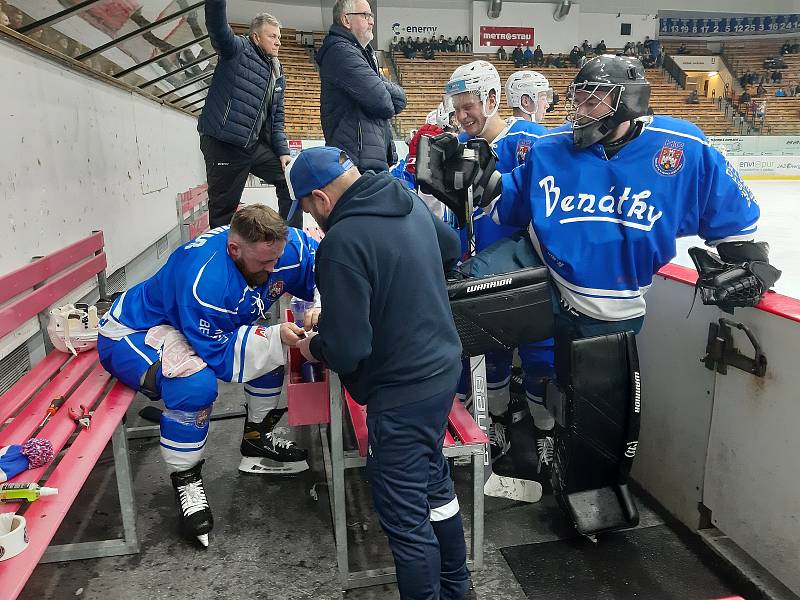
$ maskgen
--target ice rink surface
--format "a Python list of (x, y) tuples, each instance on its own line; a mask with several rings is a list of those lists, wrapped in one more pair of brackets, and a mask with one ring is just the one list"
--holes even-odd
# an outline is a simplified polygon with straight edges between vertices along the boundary
[[(782, 294), (800, 299), (800, 181), (770, 181), (756, 180), (746, 182), (754, 193), (761, 209), (761, 216), (756, 237), (758, 241), (767, 241), (770, 246), (770, 262), (784, 272), (773, 289)], [(703, 244), (702, 240), (696, 237), (678, 239), (678, 253), (673, 262), (686, 266), (694, 267), (687, 253), (689, 247)]]

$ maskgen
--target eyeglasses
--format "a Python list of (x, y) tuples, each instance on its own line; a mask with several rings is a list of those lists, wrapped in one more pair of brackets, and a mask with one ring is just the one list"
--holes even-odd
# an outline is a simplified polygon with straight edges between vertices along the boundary
[(345, 13), (348, 15), (357, 15), (361, 16), (367, 20), (368, 21), (373, 21), (374, 23), (375, 16), (373, 13), (367, 12), (355, 12), (351, 13)]

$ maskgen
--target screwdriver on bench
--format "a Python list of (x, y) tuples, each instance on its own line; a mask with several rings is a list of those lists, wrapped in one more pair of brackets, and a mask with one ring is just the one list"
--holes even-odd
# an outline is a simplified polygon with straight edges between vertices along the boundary
[(47, 410), (46, 415), (41, 423), (40, 422), (39, 428), (43, 427), (65, 402), (65, 399), (62, 395), (52, 400)]

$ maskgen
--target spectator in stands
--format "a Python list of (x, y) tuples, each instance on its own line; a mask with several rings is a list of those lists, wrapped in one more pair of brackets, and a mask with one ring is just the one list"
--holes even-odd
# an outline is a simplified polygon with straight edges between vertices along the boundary
[(450, 311), (444, 273), (456, 264), (461, 250), (457, 234), (442, 220), (435, 218), (420, 199), (389, 173), (362, 174), (339, 148), (305, 149), (288, 169), (297, 204), (314, 217), (327, 234), (315, 258), (316, 276), (325, 312), (317, 335), (311, 334), (299, 348), (306, 360), (320, 361), (336, 371), (355, 401), (367, 407), (368, 442), (367, 471), (376, 512), (393, 554), (400, 598), (462, 600), (469, 588), (464, 531), (448, 463), (442, 454), (443, 440), (461, 369), (461, 345)]
[(685, 43), (681, 43), (680, 47), (678, 48), (677, 53), (679, 55), (686, 55), (690, 54), (690, 53)]
[(447, 39), (447, 51), (450, 52), (455, 52), (456, 50), (455, 42), (452, 37), (453, 36), (449, 36)]
[(644, 55), (645, 53), (645, 47), (642, 41), (638, 41), (635, 45), (635, 53), (634, 55), (638, 57)]
[(10, 20), (8, 16), (7, 16), (5, 12), (0, 11), (0, 25), (4, 26), (5, 27), (10, 27)]
[[(286, 83), (278, 57), (281, 33), (279, 20), (267, 13), (261, 13), (252, 19), (248, 36), (236, 36), (228, 25), (225, 0), (208, 0), (205, 5), (205, 20), (213, 47), (220, 55), (197, 127), (200, 135), (200, 147), (204, 157), (207, 176), (209, 201), (209, 224), (211, 228), (228, 225), (239, 204), (247, 177), (251, 173), (276, 187), (280, 215), (286, 219), (291, 202), (283, 171), (291, 158), (284, 128), (284, 96)], [(295, 220), (290, 226), (302, 227), (302, 221)]]
[(323, 132), (328, 145), (344, 149), (357, 166), (363, 171), (371, 170), (384, 171), (397, 160), (390, 120), (406, 107), (406, 94), (400, 86), (384, 78), (379, 69), (376, 56), (372, 46), (374, 18), (368, 0), (336, 0), (333, 9), (333, 23), (316, 56), (319, 67), (321, 83), (320, 111)]
[(800, 82), (799, 82), (795, 85), (794, 90), (794, 96), (800, 96)]
[(625, 45), (623, 49), (623, 55), (630, 56), (632, 56), (636, 54), (636, 49), (634, 44), (631, 40), (625, 44)]
[(542, 66), (544, 63), (544, 55), (540, 45), (537, 45), (533, 53), (533, 64), (536, 66)]
[(748, 91), (745, 89), (742, 93), (739, 98), (739, 103), (740, 109), (744, 104), (745, 110), (749, 103), (751, 102), (752, 98)]
[(511, 56), (513, 61), (516, 68), (522, 68), (524, 65), (524, 54), (521, 45), (517, 45), (517, 46), (512, 52)]
[(756, 92), (756, 97), (764, 97), (766, 94), (766, 90), (763, 85), (764, 84), (759, 84), (757, 89)]
[(526, 46), (526, 50), (525, 50), (523, 55), (524, 63), (527, 66), (532, 66), (533, 62), (533, 53), (530, 47), (531, 46)]
[(774, 83), (781, 83), (782, 81), (782, 75), (781, 71), (777, 70), (774, 70), (771, 75), (771, 81)]
[(775, 92), (775, 97), (785, 97), (787, 96), (786, 92), (783, 87), (779, 87)]
[(581, 47), (581, 51), (584, 57), (590, 54), (592, 49), (588, 41), (588, 40), (585, 39), (582, 44)]
[(790, 53), (791, 49), (791, 43), (788, 41), (781, 46), (780, 53), (782, 55)]
[(663, 47), (661, 47), (655, 60), (655, 66), (659, 68), (661, 68), (663, 64), (665, 56), (665, 51)]
[(458, 35), (455, 41), (455, 51), (460, 53), (464, 51), (463, 48), (463, 44), (462, 37)]
[(552, 61), (551, 63), (553, 67), (558, 68), (564, 68), (566, 65), (565, 58), (563, 54), (559, 53)]
[(580, 64), (580, 60), (583, 56), (580, 50), (576, 44), (570, 52), (569, 57), (570, 62), (576, 67)]
[(689, 104), (698, 104), (700, 103), (699, 96), (697, 90), (692, 90), (692, 92), (690, 93), (686, 99), (686, 103)]
[(463, 51), (467, 53), (471, 53), (472, 51), (472, 43), (470, 39), (465, 35), (462, 40), (463, 47), (464, 47)]
[(423, 53), (423, 57), (427, 60), (433, 60), (435, 56), (434, 48), (432, 43), (425, 43)]
[(502, 46), (496, 51), (496, 56), (499, 61), (506, 61), (508, 58), (507, 52), (505, 50), (503, 46)]
[(398, 41), (396, 46), (396, 50), (404, 54), (406, 49), (406, 43), (404, 37), (400, 37), (399, 41)]
[(600, 55), (604, 55), (607, 51), (607, 47), (603, 39), (597, 45), (595, 49), (595, 54)]

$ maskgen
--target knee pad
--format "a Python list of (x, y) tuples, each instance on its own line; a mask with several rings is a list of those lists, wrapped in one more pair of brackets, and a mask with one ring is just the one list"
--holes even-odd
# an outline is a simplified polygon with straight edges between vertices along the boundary
[(634, 332), (622, 332), (602, 336), (572, 340), (568, 355), (568, 364), (558, 366), (566, 377), (561, 390), (552, 383), (548, 384), (546, 403), (556, 419), (552, 481), (555, 496), (580, 533), (591, 535), (604, 531), (634, 526), (638, 523), (638, 512), (626, 484), (638, 443), (641, 403), (641, 380)]
[(189, 377), (171, 378), (162, 377), (161, 384), (162, 398), (167, 409), (189, 412), (196, 412), (210, 406), (215, 400), (217, 396), (217, 378), (211, 369), (205, 368)]
[(548, 339), (540, 342), (525, 344), (518, 349), (522, 366), (525, 375), (524, 380), (526, 392), (529, 400), (540, 403), (540, 399), (544, 397), (546, 381), (554, 377), (554, 339)]

